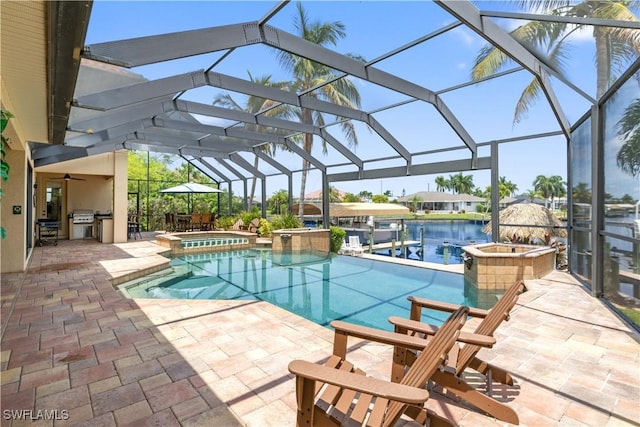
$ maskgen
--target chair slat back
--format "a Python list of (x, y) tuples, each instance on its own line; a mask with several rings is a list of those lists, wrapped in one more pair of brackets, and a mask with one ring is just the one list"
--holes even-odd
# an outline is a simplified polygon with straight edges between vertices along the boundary
[[(524, 281), (519, 281), (510, 286), (498, 301), (493, 308), (490, 309), (488, 315), (483, 319), (473, 333), (489, 336), (493, 336), (496, 330), (504, 321), (508, 320), (511, 311), (515, 305), (519, 295), (524, 289)], [(478, 345), (466, 344), (460, 350), (456, 366), (456, 373), (459, 374), (466, 369), (471, 361), (480, 350), (482, 348)]]
[[(449, 352), (456, 342), (459, 333), (466, 320), (470, 308), (462, 306), (452, 314), (433, 337), (429, 341), (427, 346), (419, 355), (407, 373), (402, 379), (401, 384), (422, 388), (432, 376), (435, 372), (444, 362)], [(394, 425), (403, 413), (407, 405), (397, 402), (391, 402), (387, 411), (383, 425), (388, 426)]]

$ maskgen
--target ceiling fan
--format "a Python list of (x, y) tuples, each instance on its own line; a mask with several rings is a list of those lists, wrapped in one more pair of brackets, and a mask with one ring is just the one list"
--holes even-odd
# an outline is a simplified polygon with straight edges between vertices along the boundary
[(57, 178), (55, 179), (62, 179), (66, 181), (73, 180), (82, 181), (86, 181), (86, 179), (80, 178), (71, 177), (70, 174), (66, 173), (63, 177)]

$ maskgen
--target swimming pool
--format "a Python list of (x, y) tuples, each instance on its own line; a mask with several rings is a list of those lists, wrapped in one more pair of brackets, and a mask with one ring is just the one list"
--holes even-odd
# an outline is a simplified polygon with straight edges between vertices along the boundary
[[(495, 302), (495, 295), (488, 290), (481, 294), (473, 286), (466, 283), (463, 275), (349, 256), (302, 254), (293, 259), (274, 254), (270, 249), (249, 249), (245, 250), (188, 255), (172, 259), (170, 263), (172, 268), (119, 286), (124, 293), (133, 298), (216, 299), (264, 300), (325, 326), (335, 319), (391, 330), (386, 318), (392, 315), (408, 316), (409, 304), (405, 297), (412, 295), (448, 302), (478, 307)], [(425, 311), (424, 321), (439, 323), (447, 317), (441, 313)]]
[[(489, 242), (490, 236), (482, 232), (484, 222), (469, 220), (405, 220), (404, 225), (407, 231), (406, 236), (407, 241), (424, 242), (424, 250), (421, 249), (419, 244), (411, 244), (406, 246), (406, 257), (408, 259), (443, 264), (463, 264), (462, 247), (471, 243), (482, 243)], [(396, 257), (405, 257), (401, 252), (399, 232), (395, 234), (396, 244)], [(391, 256), (391, 248), (373, 250), (375, 254)], [(381, 221), (377, 225), (383, 229), (390, 228), (390, 223)], [(365, 234), (361, 234), (361, 241), (366, 242), (368, 238)], [(376, 243), (385, 242), (382, 240)]]

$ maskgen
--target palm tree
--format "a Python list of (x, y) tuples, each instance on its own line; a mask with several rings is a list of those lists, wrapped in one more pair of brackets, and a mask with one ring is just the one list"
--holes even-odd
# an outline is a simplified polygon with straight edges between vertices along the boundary
[[(304, 95), (328, 101), (340, 106), (355, 108), (360, 108), (360, 95), (355, 85), (348, 78), (341, 78), (334, 81), (338, 76), (333, 70), (326, 66), (281, 50), (277, 55), (281, 65), (291, 73), (294, 80), (289, 83), (289, 89), (294, 92), (300, 93), (321, 85), (316, 89)], [(336, 45), (338, 40), (346, 36), (344, 24), (338, 21), (327, 23), (317, 21), (311, 22), (301, 2), (297, 2), (297, 15), (294, 20), (294, 25), (300, 37), (307, 41), (320, 45)], [(325, 125), (324, 116), (319, 112), (305, 108), (301, 108), (296, 111), (298, 118), (302, 123), (315, 125), (321, 127)], [(342, 121), (340, 125), (350, 147), (356, 146), (358, 142), (352, 121)], [(303, 216), (303, 203), (309, 164), (307, 160), (303, 158), (300, 197), (300, 205), (299, 216)], [(302, 148), (310, 154), (313, 146), (313, 134), (302, 134)], [(323, 140), (323, 150), (326, 154), (326, 146)], [(328, 81), (332, 83), (322, 84)]]
[(551, 197), (552, 191), (552, 185), (549, 178), (543, 175), (538, 175), (533, 182), (534, 190), (539, 194), (545, 199), (545, 207), (547, 207), (546, 201)]
[(449, 176), (449, 180), (451, 188), (454, 193), (461, 194), (471, 194), (471, 193), (475, 187), (473, 183), (473, 175), (463, 175), (461, 171), (459, 174)]
[[(329, 190), (329, 201), (332, 202), (342, 202), (342, 198), (340, 190), (333, 186), (330, 186)], [(321, 198), (322, 197), (322, 193), (320, 193)]]
[(532, 202), (537, 198), (541, 196), (539, 192), (536, 190), (529, 190), (524, 194), (528, 197), (530, 202)]
[(435, 179), (436, 186), (436, 190), (440, 192), (443, 192), (451, 188), (451, 182), (442, 176), (437, 176)]
[(358, 195), (361, 199), (366, 200), (371, 200), (372, 196), (373, 196), (372, 192), (364, 190), (358, 193)]
[(422, 203), (422, 200), (417, 194), (412, 197), (411, 202), (413, 207), (413, 211), (414, 213), (417, 212), (419, 204)]
[(580, 203), (587, 203), (591, 202), (591, 198), (592, 196), (591, 191), (586, 182), (580, 182), (573, 188), (572, 193), (572, 198), (573, 202)]
[(563, 197), (567, 195), (567, 184), (560, 175), (555, 175), (550, 178), (552, 185), (552, 195), (551, 193), (552, 203), (555, 198), (559, 198)]
[(287, 210), (289, 196), (287, 190), (281, 189), (274, 193), (271, 198), (268, 199), (268, 204), (272, 213), (277, 214), (281, 214)]
[[(615, 79), (619, 73), (625, 69), (624, 65), (640, 54), (640, 32), (634, 29), (593, 26), (593, 33), (596, 49), (597, 97), (601, 96), (608, 88), (611, 81)], [(569, 56), (570, 36), (587, 25), (532, 21), (513, 30), (510, 34), (523, 44), (543, 57), (547, 64), (562, 73), (563, 63)], [(580, 17), (616, 20), (638, 21), (632, 10), (638, 8), (638, 2), (626, 0), (597, 1), (587, 0), (574, 4), (567, 0), (522, 0), (517, 3), (532, 10), (542, 13), (572, 17)], [(472, 71), (472, 78), (476, 80), (495, 74), (512, 60), (503, 52), (491, 45), (483, 47), (476, 59)], [(513, 123), (521, 122), (527, 111), (541, 92), (541, 86), (535, 77), (524, 90), (516, 106)], [(538, 52), (543, 48), (545, 53)]]
[(534, 180), (533, 184), (535, 191), (539, 193), (542, 197), (547, 200), (551, 199), (552, 204), (555, 197), (562, 197), (566, 195), (566, 184), (563, 180), (561, 176), (556, 175), (549, 177), (542, 175), (538, 175)]
[[(501, 197), (513, 196), (518, 189), (518, 186), (514, 183), (506, 179), (506, 177), (502, 176), (499, 179), (499, 184), (501, 192)], [(504, 190), (504, 196), (502, 195)]]
[[(287, 118), (291, 116), (291, 107), (283, 104), (279, 104), (274, 101), (255, 96), (249, 96), (246, 100), (244, 107), (234, 100), (230, 94), (222, 94), (215, 97), (213, 101), (213, 105), (217, 105), (234, 110), (254, 114), (264, 111), (264, 116), (273, 117)], [(250, 81), (262, 85), (286, 90), (288, 82), (272, 82), (270, 75), (254, 78), (248, 70), (248, 73)], [(245, 125), (245, 129), (256, 132), (266, 131), (269, 128), (258, 124), (250, 123)], [(257, 181), (257, 177), (253, 177), (249, 200), (249, 205), (253, 203)], [(273, 153), (272, 148), (275, 149), (271, 144), (262, 144), (258, 148), (271, 157)], [(259, 157), (255, 155), (254, 166), (257, 170), (259, 163)]]
[(616, 160), (617, 164), (624, 172), (629, 174), (633, 177), (640, 175), (640, 98), (636, 98), (625, 110), (623, 116), (618, 123), (618, 135), (625, 139), (623, 144), (617, 154)]

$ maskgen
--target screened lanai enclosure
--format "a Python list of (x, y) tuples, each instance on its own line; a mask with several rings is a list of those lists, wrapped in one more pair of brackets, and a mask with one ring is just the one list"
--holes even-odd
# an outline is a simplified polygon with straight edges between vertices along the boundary
[[(107, 8), (99, 22), (90, 20), (64, 137), (34, 151), (36, 166), (124, 149), (167, 153), (178, 156), (235, 194), (247, 196), (249, 187), (256, 178), (264, 212), (268, 195), (282, 188), (288, 190), (290, 208), (296, 195), (321, 187), (324, 207), (329, 207), (330, 187), (341, 183), (466, 172), (482, 173), (496, 190), (501, 176), (514, 174), (520, 169), (536, 169), (547, 175), (547, 163), (566, 158), (557, 174), (566, 177), (568, 188), (568, 225), (569, 269), (597, 296), (602, 296), (621, 310), (637, 307), (640, 299), (640, 159), (640, 27), (631, 2), (627, 13), (614, 16), (579, 8), (575, 1), (555, 15), (541, 9), (523, 9), (514, 2), (423, 1), (407, 2), (260, 2), (202, 2), (150, 25), (141, 25), (148, 11), (169, 8), (167, 2), (140, 2), (136, 14), (119, 13), (126, 3), (87, 4), (95, 9)], [(498, 224), (499, 192), (491, 192), (492, 222)], [(622, 215), (610, 215), (610, 205), (626, 205)], [(331, 30), (314, 25), (318, 22), (342, 23)], [(524, 108), (514, 121), (514, 108), (519, 102)], [(324, 225), (329, 223), (330, 209), (323, 209)], [(494, 226), (492, 238), (497, 241), (498, 228)]]

